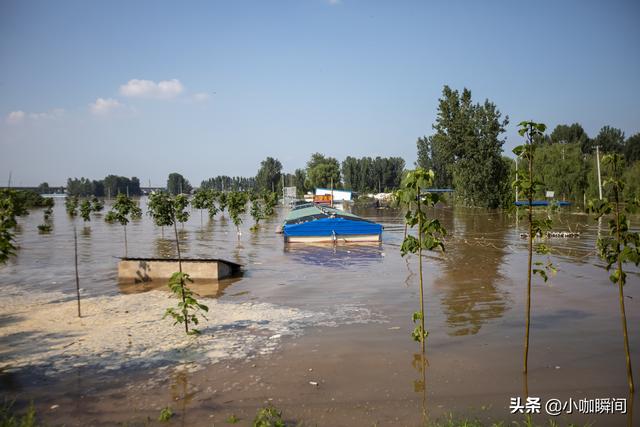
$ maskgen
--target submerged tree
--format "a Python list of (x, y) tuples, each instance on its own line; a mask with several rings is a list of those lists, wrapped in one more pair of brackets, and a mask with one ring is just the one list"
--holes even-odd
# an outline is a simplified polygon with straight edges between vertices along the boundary
[(216, 201), (218, 200), (218, 192), (212, 189), (208, 189), (206, 195), (207, 195), (206, 200), (206, 209), (208, 210), (209, 218), (213, 220), (215, 216), (219, 210), (216, 205)]
[(65, 199), (65, 206), (67, 213), (70, 217), (74, 217), (77, 216), (77, 212), (79, 203), (79, 200), (77, 196), (67, 196)]
[(12, 199), (7, 194), (2, 194), (0, 197), (0, 263), (5, 263), (11, 255), (15, 255), (16, 248), (13, 243), (15, 239), (15, 227), (17, 226), (15, 206)]
[(179, 239), (177, 228), (177, 222), (185, 223), (189, 217), (189, 213), (186, 209), (189, 203), (187, 197), (181, 194), (173, 197), (165, 193), (154, 193), (149, 196), (149, 213), (157, 226), (173, 226), (174, 230), (178, 259), (179, 271), (174, 273), (170, 279), (168, 285), (171, 290), (180, 300), (178, 304), (177, 308), (168, 308), (165, 313), (164, 317), (171, 316), (174, 320), (174, 324), (183, 323), (187, 334), (199, 334), (198, 330), (193, 328), (189, 329), (190, 322), (197, 326), (198, 322), (197, 312), (201, 311), (208, 311), (208, 307), (200, 303), (194, 298), (193, 293), (187, 286), (187, 282), (193, 282), (188, 274), (183, 272), (182, 267), (182, 262)]
[(240, 229), (240, 224), (242, 224), (242, 220), (241, 215), (246, 212), (246, 206), (248, 199), (248, 194), (244, 192), (232, 192), (228, 194), (228, 208), (229, 214), (233, 222), (236, 227), (237, 234), (239, 239), (241, 234)]
[(423, 353), (425, 348), (425, 341), (428, 334), (425, 328), (423, 270), (422, 251), (444, 250), (443, 238), (446, 234), (446, 230), (440, 223), (438, 219), (428, 219), (426, 208), (435, 206), (439, 200), (439, 194), (423, 192), (423, 189), (432, 187), (435, 177), (434, 171), (419, 168), (408, 172), (401, 183), (401, 188), (396, 193), (396, 197), (399, 203), (406, 208), (405, 221), (408, 226), (412, 228), (417, 225), (417, 237), (409, 234), (405, 237), (401, 247), (401, 255), (404, 256), (409, 253), (417, 254), (419, 264), (420, 310), (413, 313), (413, 323), (420, 322), (415, 326), (412, 336), (415, 341), (421, 342)]
[(53, 198), (47, 198), (45, 204), (46, 208), (43, 212), (43, 218), (44, 222), (42, 224), (38, 225), (38, 229), (40, 233), (45, 234), (50, 232), (52, 228), (51, 220), (50, 219), (53, 212), (54, 201)]
[[(532, 274), (539, 274), (545, 282), (547, 278), (546, 269), (555, 272), (553, 265), (549, 262), (544, 267), (541, 261), (533, 262), (533, 241), (536, 236), (544, 236), (553, 224), (550, 218), (534, 219), (533, 214), (533, 201), (537, 189), (545, 187), (543, 183), (534, 179), (534, 157), (536, 145), (534, 143), (535, 139), (543, 136), (546, 129), (546, 124), (524, 121), (519, 124), (519, 135), (526, 137), (526, 143), (513, 149), (514, 154), (526, 161), (527, 169), (519, 173), (513, 184), (528, 202), (528, 259), (527, 280), (526, 325), (524, 351), (523, 372), (528, 373), (528, 358), (531, 310), (531, 292)], [(542, 243), (537, 243), (535, 251), (539, 254), (549, 254), (549, 249)]]
[(265, 212), (265, 208), (263, 208), (260, 198), (256, 195), (252, 194), (250, 198), (251, 202), (251, 206), (250, 213), (255, 222), (253, 226), (251, 227), (251, 231), (257, 231), (259, 227), (259, 221), (264, 218)]
[(640, 233), (631, 231), (630, 221), (626, 214), (631, 214), (636, 212), (640, 202), (637, 197), (627, 200), (622, 199), (624, 184), (622, 178), (624, 163), (623, 158), (617, 154), (603, 156), (602, 160), (603, 166), (611, 171), (611, 176), (604, 183), (604, 187), (610, 189), (614, 201), (602, 200), (592, 200), (589, 205), (589, 210), (595, 213), (597, 220), (605, 215), (613, 214), (613, 218), (609, 219), (609, 236), (597, 239), (597, 247), (599, 256), (607, 263), (606, 268), (609, 272), (614, 265), (615, 271), (609, 277), (611, 282), (618, 285), (618, 292), (625, 351), (628, 383), (630, 393), (634, 393), (634, 386), (626, 318), (623, 286), (626, 282), (626, 274), (623, 270), (623, 264), (629, 262), (634, 263), (637, 267), (640, 262)]
[(127, 232), (126, 226), (131, 221), (129, 220), (141, 218), (142, 212), (137, 203), (124, 194), (120, 193), (117, 197), (115, 202), (105, 219), (108, 222), (118, 222), (123, 226), (124, 234), (125, 257), (129, 256), (128, 255)]
[(101, 212), (104, 208), (104, 203), (97, 197), (93, 197), (92, 200), (92, 210), (95, 212)]
[(199, 188), (195, 193), (191, 202), (192, 206), (200, 211), (201, 226), (203, 221), (203, 210), (207, 208), (209, 201), (209, 197), (210, 191), (203, 188)]
[(87, 199), (84, 199), (80, 205), (80, 214), (82, 218), (85, 223), (91, 220), (90, 215), (93, 210), (93, 206), (91, 202)]
[(224, 217), (224, 211), (228, 204), (228, 193), (227, 193), (223, 191), (219, 194), (218, 199), (219, 206), (219, 210), (223, 217)]
[(268, 191), (262, 194), (262, 198), (264, 205), (264, 212), (263, 210), (264, 217), (269, 217), (273, 215), (275, 211), (275, 207), (278, 201), (278, 193)]

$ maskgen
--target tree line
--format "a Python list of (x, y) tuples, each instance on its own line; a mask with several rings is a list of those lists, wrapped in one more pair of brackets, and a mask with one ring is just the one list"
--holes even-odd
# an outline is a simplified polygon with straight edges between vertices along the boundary
[[(128, 178), (123, 176), (109, 175), (101, 180), (92, 180), (83, 177), (79, 178), (68, 178), (67, 181), (66, 191), (68, 195), (83, 197), (93, 196), (102, 197), (114, 197), (119, 194), (127, 194), (131, 196), (138, 196), (142, 194), (140, 187), (140, 180), (136, 177)], [(45, 187), (43, 182), (39, 187)]]
[[(417, 139), (417, 166), (434, 171), (436, 176), (434, 186), (455, 189), (455, 201), (464, 205), (494, 208), (512, 205), (515, 195), (510, 184), (516, 177), (516, 159), (503, 156), (504, 133), (509, 121), (508, 115), (503, 118), (495, 104), (486, 99), (483, 103), (473, 103), (470, 89), (460, 92), (445, 85), (439, 102), (437, 115), (433, 126), (434, 134)], [(598, 145), (600, 154), (623, 154), (625, 159), (624, 178), (628, 184), (625, 188), (626, 194), (636, 194), (640, 187), (640, 133), (625, 139), (625, 134), (619, 129), (604, 125), (595, 138), (590, 138), (578, 122), (570, 125), (560, 124), (549, 134), (536, 135), (532, 143), (537, 146), (533, 161), (537, 164), (534, 178), (544, 184), (535, 194), (535, 198), (544, 198), (547, 191), (554, 191), (555, 197), (570, 201), (580, 202), (598, 195), (598, 190), (595, 153)]]

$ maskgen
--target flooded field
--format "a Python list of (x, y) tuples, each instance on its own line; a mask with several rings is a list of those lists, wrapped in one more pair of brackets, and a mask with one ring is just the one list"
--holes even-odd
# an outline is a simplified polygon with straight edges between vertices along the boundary
[[(18, 256), (0, 269), (0, 391), (23, 405), (33, 399), (39, 414), (48, 424), (82, 425), (141, 424), (157, 419), (161, 407), (171, 406), (176, 414), (172, 422), (181, 425), (224, 425), (232, 414), (240, 419), (239, 425), (249, 425), (258, 408), (270, 402), (282, 410), (287, 420), (322, 426), (416, 425), (454, 415), (490, 420), (522, 421), (522, 415), (509, 414), (510, 398), (523, 395), (522, 357), (526, 274), (526, 240), (520, 238), (525, 226), (506, 213), (443, 207), (432, 212), (448, 230), (445, 254), (428, 253), (424, 261), (428, 368), (422, 375), (419, 346), (411, 340), (411, 314), (418, 309), (418, 266), (416, 256), (400, 257), (403, 229), (401, 212), (390, 210), (360, 210), (355, 213), (385, 225), (382, 244), (372, 246), (286, 245), (274, 231), (287, 211), (282, 208), (255, 233), (249, 230), (253, 220), (246, 218), (239, 241), (231, 221), (218, 215), (212, 222), (195, 210), (180, 234), (183, 257), (227, 259), (244, 265), (243, 275), (220, 281), (219, 285), (195, 289), (210, 305), (211, 313), (200, 338), (188, 340), (180, 328), (161, 318), (165, 308), (175, 303), (163, 286), (117, 285), (117, 261), (124, 253), (123, 226), (105, 223), (99, 215), (85, 225), (77, 218), (80, 280), (87, 316), (79, 321), (74, 313), (73, 222), (66, 216), (62, 200), (57, 200), (52, 234), (39, 236), (36, 227), (43, 217), (37, 210), (21, 221)], [(584, 214), (554, 214), (554, 231), (581, 231), (580, 238), (548, 240), (558, 272), (547, 283), (534, 279), (528, 385), (529, 395), (540, 397), (541, 401), (628, 397), (617, 290), (594, 251), (599, 224)], [(129, 256), (166, 257), (176, 256), (171, 230), (155, 227), (147, 216), (127, 227)], [(634, 371), (640, 374), (640, 277), (636, 269), (629, 274), (625, 294)], [(583, 415), (561, 414), (560, 424), (570, 421), (608, 426), (638, 424), (627, 415)], [(535, 421), (547, 422), (543, 407)]]

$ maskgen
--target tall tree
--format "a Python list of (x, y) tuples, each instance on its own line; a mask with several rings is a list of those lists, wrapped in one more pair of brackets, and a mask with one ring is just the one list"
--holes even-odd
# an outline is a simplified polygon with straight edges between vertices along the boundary
[(494, 208), (504, 204), (509, 197), (508, 180), (508, 166), (502, 159), (502, 147), (505, 141), (501, 136), (505, 132), (505, 128), (508, 123), (508, 116), (503, 119), (501, 113), (494, 104), (487, 100), (482, 104), (472, 102), (471, 92), (465, 88), (462, 93), (445, 86), (439, 104), (436, 120), (433, 126), (435, 135), (418, 140), (418, 148), (422, 153), (422, 161), (428, 158), (437, 176), (443, 177), (435, 185), (453, 185), (459, 200), (464, 204)]
[(167, 190), (171, 195), (184, 194), (190, 194), (192, 189), (192, 188), (188, 180), (187, 180), (180, 174), (176, 172), (169, 174), (167, 182)]
[(311, 158), (307, 163), (307, 177), (310, 188), (330, 187), (332, 181), (335, 188), (340, 186), (340, 163), (334, 158), (330, 157), (326, 157), (322, 154), (318, 153), (313, 153)]
[(257, 189), (261, 191), (263, 190), (270, 191), (278, 191), (281, 187), (281, 183), (282, 165), (280, 161), (272, 157), (268, 157), (261, 162), (261, 165), (255, 178)]
[(630, 164), (639, 160), (640, 160), (640, 133), (636, 133), (625, 141), (624, 148), (624, 156), (627, 164)]
[(306, 182), (307, 178), (306, 175), (306, 171), (303, 169), (296, 169), (294, 172), (294, 184), (296, 188), (296, 190), (299, 195), (303, 194), (307, 191)]
[(604, 153), (623, 153), (625, 137), (624, 132), (619, 129), (608, 126), (603, 126), (594, 140), (594, 145), (600, 146), (600, 151)]
[(39, 194), (48, 194), (52, 191), (51, 190), (48, 183), (47, 182), (43, 182), (38, 186), (37, 190)]
[(593, 146), (592, 141), (579, 123), (574, 123), (570, 125), (561, 124), (556, 126), (550, 135), (550, 142), (556, 144), (579, 144), (583, 153), (591, 153), (593, 150)]

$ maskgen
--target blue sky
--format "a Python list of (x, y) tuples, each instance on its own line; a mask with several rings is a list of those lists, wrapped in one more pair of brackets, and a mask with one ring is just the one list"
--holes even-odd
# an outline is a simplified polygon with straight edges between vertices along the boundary
[(476, 102), (489, 97), (510, 120), (505, 148), (508, 153), (517, 141), (516, 123), (529, 118), (550, 125), (580, 122), (593, 137), (604, 124), (619, 127), (629, 136), (640, 131), (640, 3), (632, 1), (398, 1), (330, 0), (161, 2), (157, 1), (0, 1), (0, 179), (4, 182), (12, 170), (14, 185), (63, 184), (69, 176), (101, 178), (110, 173), (139, 177), (144, 184), (163, 185), (169, 172), (182, 172), (193, 184), (217, 174), (254, 176), (261, 160), (270, 155), (281, 160), (287, 172), (303, 166), (316, 150), (340, 159), (351, 156), (402, 156), (410, 167), (416, 159), (415, 141), (419, 136), (431, 134), (442, 85), (470, 89)]

